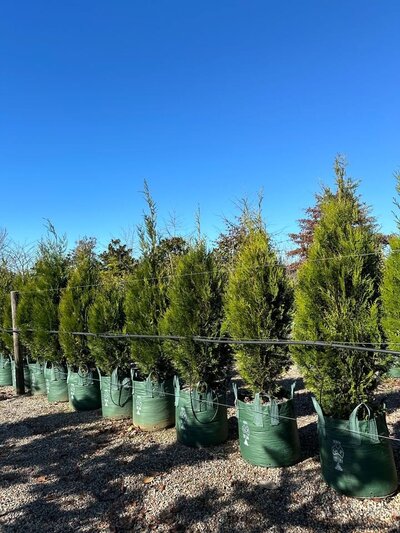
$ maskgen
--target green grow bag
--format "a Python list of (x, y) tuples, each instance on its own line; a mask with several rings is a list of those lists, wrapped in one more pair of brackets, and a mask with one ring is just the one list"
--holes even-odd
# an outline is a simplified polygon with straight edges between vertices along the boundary
[(50, 403), (61, 402), (67, 402), (69, 398), (68, 397), (67, 374), (66, 370), (61, 364), (55, 363), (46, 363), (44, 373), (46, 384), (46, 388), (48, 400)]
[(128, 418), (131, 416), (132, 408), (132, 403), (131, 382), (130, 378), (126, 377), (121, 380), (118, 375), (118, 367), (112, 372), (111, 376), (103, 376), (98, 368), (97, 368), (100, 380), (101, 398), (102, 416), (105, 418)]
[(279, 403), (271, 398), (268, 404), (262, 405), (259, 394), (255, 394), (254, 400), (250, 403), (242, 402), (238, 397), (236, 383), (233, 387), (236, 400), (236, 406), (239, 430), (239, 441), (241, 454), (244, 460), (253, 465), (267, 467), (278, 467), (294, 465), (300, 458), (300, 443), (295, 412), (293, 395), (295, 384), (293, 382), (290, 399)]
[(12, 381), (12, 374), (11, 363), (10, 358), (3, 355), (0, 355), (0, 386), (11, 386), (13, 382)]
[(188, 446), (199, 447), (218, 445), (226, 441), (228, 437), (228, 428), (226, 398), (224, 394), (217, 394), (210, 390), (206, 387), (201, 389), (199, 386), (189, 390), (181, 389), (178, 378), (174, 378), (177, 441)]
[(68, 393), (70, 406), (75, 410), (80, 411), (93, 410), (101, 408), (101, 400), (99, 383), (96, 372), (93, 370), (79, 368), (77, 372), (73, 372), (71, 368), (68, 368), (68, 376), (67, 380), (68, 386)]
[(44, 378), (44, 372), (45, 364), (38, 362), (28, 364), (29, 368), (30, 375), (31, 391), (32, 395), (47, 395), (45, 376)]
[[(342, 420), (325, 417), (320, 406), (314, 397), (312, 398), (315, 409), (318, 415), (318, 428), (322, 474), (328, 485), (338, 492), (348, 496), (363, 498), (378, 497), (385, 497), (395, 492), (398, 486), (398, 481), (391, 442), (386, 438), (380, 438), (389, 436), (384, 413), (373, 415), (366, 404), (361, 404), (354, 409), (350, 416), (349, 420)], [(361, 405), (366, 408), (368, 415), (366, 420), (359, 421), (357, 416)]]
[[(24, 363), (23, 371), (24, 375), (24, 379), (25, 391), (28, 392), (30, 391), (31, 385), (30, 370), (28, 365)], [(16, 379), (15, 364), (14, 360), (11, 360), (12, 378), (12, 384), (15, 390), (16, 386)]]
[(174, 397), (174, 392), (172, 379), (161, 382), (153, 381), (150, 374), (144, 381), (135, 380), (132, 371), (132, 397), (133, 401), (132, 406), (133, 423), (140, 428), (147, 431), (153, 431), (162, 429), (173, 426), (175, 422)]

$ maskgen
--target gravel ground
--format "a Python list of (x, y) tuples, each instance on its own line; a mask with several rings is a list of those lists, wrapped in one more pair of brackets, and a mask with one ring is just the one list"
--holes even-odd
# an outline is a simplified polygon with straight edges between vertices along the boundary
[[(317, 445), (316, 420), (308, 393), (303, 389), (297, 393), (298, 422), (303, 453), (301, 463), (289, 468), (264, 469), (243, 463), (238, 449), (236, 417), (230, 408), (230, 440), (224, 445), (207, 449), (191, 449), (175, 443), (175, 429), (149, 434), (134, 429), (129, 420), (111, 422), (102, 419), (99, 412), (75, 413), (64, 404), (50, 405), (44, 397), (14, 397), (12, 388), (1, 388), (0, 396), (0, 532), (92, 532), (97, 531), (120, 532), (152, 531), (167, 532), (305, 532), (324, 531), (398, 532), (400, 527), (400, 494), (388, 499), (376, 501), (347, 498), (328, 488), (321, 477)], [(388, 398), (388, 420), (391, 434), (400, 439), (400, 380), (389, 380), (380, 389)], [(293, 378), (297, 372), (293, 368), (286, 379)], [(396, 447), (396, 461), (400, 464), (400, 452)]]

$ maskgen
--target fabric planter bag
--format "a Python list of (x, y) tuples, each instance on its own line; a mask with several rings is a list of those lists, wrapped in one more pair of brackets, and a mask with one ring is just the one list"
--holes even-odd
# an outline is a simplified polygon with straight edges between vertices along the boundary
[[(338, 492), (348, 496), (364, 498), (389, 496), (397, 490), (398, 482), (392, 446), (388, 438), (388, 430), (384, 413), (373, 415), (367, 405), (361, 404), (356, 407), (351, 414), (349, 420), (342, 420), (325, 417), (320, 406), (313, 396), (312, 400), (318, 416), (318, 428), (320, 448), (320, 457), (323, 477), (328, 485)], [(368, 416), (366, 420), (358, 420), (358, 412), (362, 406), (367, 410)]]
[(98, 368), (97, 368), (100, 381), (102, 416), (105, 418), (127, 418), (131, 417), (132, 407), (131, 381), (130, 378), (126, 377), (121, 380), (118, 375), (118, 367), (112, 372), (111, 376), (103, 376)]
[(237, 385), (233, 383), (233, 388), (236, 401), (236, 408), (239, 430), (239, 442), (241, 454), (244, 460), (253, 465), (267, 467), (276, 467), (289, 466), (298, 462), (300, 458), (300, 444), (293, 398), (295, 383), (292, 384), (290, 399), (280, 402), (270, 398), (269, 404), (262, 404), (259, 394), (255, 394), (253, 402), (244, 402), (238, 399)]
[(61, 364), (48, 362), (45, 366), (44, 373), (46, 384), (46, 388), (48, 400), (50, 403), (61, 402), (68, 402), (68, 396), (67, 373), (65, 368)]
[[(31, 385), (30, 371), (29, 367), (25, 362), (24, 364), (23, 371), (24, 375), (24, 379), (25, 391), (28, 392), (30, 391)], [(12, 384), (15, 390), (16, 386), (16, 378), (15, 365), (15, 361), (11, 359), (12, 380)]]
[(180, 388), (179, 378), (174, 377), (175, 399), (175, 409), (177, 441), (188, 446), (199, 447), (218, 445), (226, 441), (228, 437), (228, 426), (226, 400), (225, 394), (217, 394), (212, 391), (208, 390), (206, 385), (201, 390), (199, 384), (196, 388), (188, 390)]
[(146, 431), (153, 431), (162, 429), (173, 426), (175, 422), (174, 397), (174, 392), (172, 379), (161, 382), (151, 380), (151, 374), (143, 381), (136, 380), (132, 370), (132, 407), (133, 423), (138, 427)]
[(101, 400), (99, 382), (96, 371), (79, 368), (77, 372), (73, 372), (69, 366), (67, 380), (69, 401), (70, 405), (74, 410), (83, 411), (99, 409), (101, 406)]
[(38, 362), (28, 364), (29, 368), (30, 375), (31, 391), (32, 395), (47, 395), (45, 376), (44, 375), (45, 364)]
[(0, 355), (0, 386), (11, 386), (13, 382), (12, 379), (12, 375), (11, 362), (9, 357), (2, 355)]

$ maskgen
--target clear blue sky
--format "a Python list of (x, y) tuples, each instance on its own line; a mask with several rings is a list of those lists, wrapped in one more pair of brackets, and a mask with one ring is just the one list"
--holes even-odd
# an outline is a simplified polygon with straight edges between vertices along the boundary
[(396, 0), (259, 0), (225, 0), (33, 1), (4, 0), (0, 13), (0, 129), (1, 227), (6, 227), (13, 239), (32, 242), (43, 233), (43, 216), (51, 219), (60, 232), (67, 232), (71, 245), (78, 236), (94, 235), (103, 243), (139, 222), (144, 205), (141, 194), (143, 179), (147, 179), (159, 209), (161, 222), (175, 211), (183, 232), (191, 231), (197, 205), (201, 207), (203, 230), (212, 239), (223, 228), (222, 216), (233, 216), (235, 201), (245, 195), (255, 199), (258, 189), (264, 187), (266, 220), (271, 231), (284, 241), (322, 183), (332, 183), (332, 162), (337, 151), (347, 155), (350, 175), (362, 179), (361, 191), (386, 232), (393, 231), (392, 202), (394, 183), (393, 172), (400, 168), (400, 2)]

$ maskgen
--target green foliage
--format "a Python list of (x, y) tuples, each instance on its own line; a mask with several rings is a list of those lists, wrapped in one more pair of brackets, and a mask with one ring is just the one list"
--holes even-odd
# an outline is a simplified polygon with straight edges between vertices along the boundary
[(33, 334), (33, 352), (46, 360), (54, 362), (61, 362), (62, 354), (58, 336), (47, 331), (57, 331), (59, 327), (59, 304), (62, 290), (67, 286), (69, 260), (67, 256), (67, 242), (65, 236), (59, 238), (53, 226), (49, 223), (48, 236), (39, 243), (39, 255), (35, 265), (32, 281), (34, 286), (34, 298), (32, 303), (31, 316), (32, 327), (36, 330)]
[[(218, 236), (213, 249), (213, 254), (217, 263), (227, 277), (230, 269), (235, 262), (238, 253), (248, 235), (249, 229), (248, 222), (251, 217), (250, 208), (247, 200), (240, 201), (241, 215), (236, 217), (233, 221), (225, 220), (226, 227), (225, 231)], [(260, 196), (259, 211), (260, 212), (262, 198)]]
[[(177, 262), (176, 273), (167, 292), (169, 306), (162, 321), (162, 331), (166, 334), (190, 337), (191, 336), (220, 337), (223, 316), (222, 303), (222, 276), (211, 253), (207, 251), (205, 243), (200, 240), (190, 247), (188, 253), (180, 257)], [(218, 381), (225, 377), (231, 361), (230, 350), (225, 344), (202, 344), (189, 339), (178, 342), (168, 341), (166, 347), (174, 366), (186, 383), (193, 385), (202, 380), (212, 386), (216, 385)]]
[[(400, 254), (400, 235), (395, 235), (389, 240), (390, 248), (390, 253), (385, 263), (382, 287), (382, 297), (383, 311), (382, 324), (391, 349), (395, 350), (399, 350), (400, 346)], [(400, 196), (400, 173), (396, 173), (397, 182), (396, 187), (397, 192)], [(398, 228), (400, 230), (400, 220), (397, 214), (395, 216)], [(399, 200), (395, 197), (394, 203), (397, 208), (400, 208)], [(400, 363), (400, 359), (396, 358), (393, 362), (398, 366)]]
[(95, 245), (95, 239), (83, 239), (78, 243), (73, 256), (73, 263), (67, 286), (61, 297), (59, 309), (60, 331), (60, 342), (65, 356), (68, 362), (72, 365), (88, 365), (92, 362), (88, 345), (88, 341), (86, 336), (73, 335), (72, 332), (88, 332), (88, 319), (89, 309), (94, 300), (96, 289), (99, 279), (99, 273), (98, 262), (94, 251)]
[[(12, 328), (11, 315), (10, 291), (12, 290), (13, 281), (14, 277), (12, 273), (8, 268), (6, 263), (2, 263), (0, 266), (0, 324), (4, 329), (8, 329)], [(12, 334), (5, 332), (0, 332), (0, 354), (9, 355), (13, 353), (13, 345)]]
[(60, 292), (67, 284), (68, 260), (66, 250), (67, 245), (65, 237), (59, 237), (49, 221), (47, 237), (39, 242), (38, 255), (30, 276), (25, 282), (19, 295), (17, 310), (17, 322), (21, 332), (21, 340), (33, 358), (41, 360), (60, 361), (62, 357), (61, 349), (57, 335), (49, 333), (49, 331), (57, 331), (59, 327), (58, 310), (60, 298)]
[[(293, 333), (296, 340), (318, 340), (348, 342), (366, 346), (370, 343), (381, 343), (379, 292), (382, 259), (378, 233), (373, 219), (367, 213), (365, 205), (361, 203), (357, 194), (357, 184), (345, 177), (345, 169), (340, 159), (335, 161), (337, 190), (335, 194), (328, 192), (322, 200), (320, 221), (315, 228), (313, 242), (309, 249), (307, 258), (299, 270), (295, 297), (296, 309)], [(372, 402), (378, 374), (387, 368), (388, 357), (368, 352), (358, 352), (348, 349), (293, 347), (293, 356), (303, 371), (307, 388), (313, 392), (327, 414), (339, 418), (348, 417), (352, 409), (360, 402)]]
[[(101, 275), (101, 281), (100, 286), (97, 290), (94, 301), (89, 310), (88, 320), (89, 330), (94, 333), (123, 333), (125, 324), (125, 313), (124, 308), (125, 292), (123, 280), (109, 272), (103, 272)], [(129, 370), (130, 356), (129, 342), (125, 339), (94, 337), (89, 337), (88, 340), (89, 349), (97, 365), (103, 373), (109, 375), (117, 366), (125, 371)]]
[[(128, 278), (125, 308), (127, 317), (127, 332), (133, 334), (160, 335), (160, 321), (167, 307), (167, 290), (171, 275), (174, 272), (176, 257), (186, 251), (186, 243), (181, 237), (160, 238), (157, 228), (156, 208), (145, 182), (145, 195), (149, 210), (144, 216), (144, 225), (139, 228), (139, 238), (142, 255), (132, 276)], [(153, 340), (133, 340), (131, 346), (133, 359), (144, 377), (153, 372), (158, 380), (162, 380), (170, 376), (172, 372), (171, 365), (164, 351), (164, 346), (161, 341)]]
[(99, 258), (100, 260), (100, 269), (111, 273), (116, 276), (123, 277), (133, 272), (137, 261), (132, 257), (132, 250), (123, 245), (119, 239), (112, 239), (108, 245), (107, 250), (100, 254)]
[(34, 327), (32, 318), (34, 305), (35, 305), (36, 291), (35, 281), (33, 275), (33, 271), (29, 275), (27, 274), (20, 281), (17, 298), (17, 322), (20, 333), (20, 339), (22, 344), (29, 355), (36, 359), (44, 360), (40, 353), (37, 352), (35, 348), (35, 339), (33, 330), (31, 331)]
[(391, 349), (398, 350), (400, 346), (400, 257), (400, 253), (396, 250), (400, 250), (400, 236), (393, 236), (390, 240), (390, 247), (391, 251), (385, 263), (382, 290), (383, 315), (382, 320), (383, 327)]
[[(292, 289), (286, 275), (285, 269), (271, 245), (269, 238), (261, 222), (253, 219), (251, 225), (247, 224), (247, 235), (238, 251), (233, 267), (229, 275), (225, 298), (225, 328), (231, 337), (240, 339), (251, 338), (285, 338), (289, 334), (291, 325), (291, 311), (293, 299)], [(241, 376), (254, 392), (265, 392), (271, 395), (277, 394), (277, 381), (283, 370), (289, 367), (289, 356), (287, 347), (282, 345), (271, 346), (265, 345), (238, 345), (233, 347)]]

